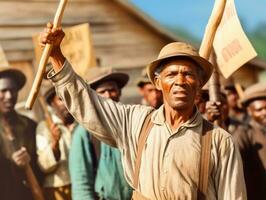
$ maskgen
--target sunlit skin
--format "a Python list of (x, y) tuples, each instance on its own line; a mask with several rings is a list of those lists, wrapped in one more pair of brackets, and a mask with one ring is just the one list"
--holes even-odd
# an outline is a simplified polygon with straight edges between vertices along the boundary
[(96, 89), (95, 89), (98, 94), (103, 97), (112, 99), (114, 101), (118, 102), (120, 100), (121, 92), (121, 91), (118, 86), (116, 82), (114, 81), (105, 81), (107, 82), (103, 82), (97, 85)]
[(140, 88), (140, 92), (145, 100), (148, 104), (150, 106), (155, 107), (153, 108), (158, 108), (162, 105), (163, 101), (162, 92), (156, 89), (156, 87), (151, 83), (147, 83), (143, 85), (144, 86)]
[(255, 100), (248, 105), (248, 113), (255, 121), (263, 126), (266, 126), (266, 99), (257, 99), (259, 100)]
[(14, 108), (17, 101), (18, 93), (18, 89), (16, 85), (16, 83), (13, 79), (9, 77), (5, 77), (0, 79), (0, 113), (4, 115), (8, 115), (10, 113), (14, 111)]
[(155, 78), (155, 82), (157, 89), (162, 91), (163, 96), (163, 100), (165, 107), (165, 114), (167, 123), (168, 123), (173, 131), (177, 129), (180, 125), (189, 119), (193, 115), (195, 97), (200, 89), (200, 79), (197, 74), (197, 67), (192, 61), (185, 59), (178, 59), (180, 60), (171, 61), (167, 63), (163, 66), (163, 70)]

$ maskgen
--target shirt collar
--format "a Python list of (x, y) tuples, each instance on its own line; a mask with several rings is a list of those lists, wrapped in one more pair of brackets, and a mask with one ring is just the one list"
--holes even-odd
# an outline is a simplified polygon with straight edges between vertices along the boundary
[[(195, 107), (194, 113), (191, 118), (181, 125), (180, 127), (194, 127), (198, 126), (201, 122), (202, 121), (202, 117), (197, 108)], [(164, 124), (166, 120), (165, 121), (164, 106), (163, 104), (160, 108), (155, 111), (152, 117), (152, 121), (153, 123), (158, 125), (162, 125)]]

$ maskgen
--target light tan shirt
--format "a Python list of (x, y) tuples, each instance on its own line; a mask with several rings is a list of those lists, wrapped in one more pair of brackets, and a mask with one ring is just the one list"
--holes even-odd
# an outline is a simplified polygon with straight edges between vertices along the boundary
[(71, 133), (76, 124), (73, 124), (71, 130), (67, 127), (63, 125), (60, 119), (52, 114), (53, 122), (57, 124), (61, 132), (61, 137), (59, 141), (60, 158), (58, 161), (56, 160), (51, 146), (52, 140), (52, 136), (50, 131), (47, 125), (46, 121), (43, 121), (38, 124), (36, 132), (36, 139), (37, 147), (38, 163), (41, 169), (45, 174), (43, 186), (46, 187), (60, 187), (65, 186), (70, 184), (70, 177), (68, 165), (68, 159), (69, 151), (71, 143)]
[[(202, 115), (196, 110), (194, 116), (174, 132), (171, 131), (165, 120), (164, 113), (164, 106), (154, 112), (152, 118), (154, 125), (148, 138), (143, 152), (139, 183), (137, 190), (150, 199), (166, 200), (175, 199), (185, 200), (186, 199), (196, 199), (199, 173), (200, 146), (200, 135), (202, 131)], [(60, 72), (55, 75), (52, 70), (49, 75), (56, 87), (57, 93), (65, 102), (67, 107), (79, 122), (98, 138), (103, 141), (110, 144), (117, 144), (122, 153), (122, 160), (125, 171), (125, 176), (130, 185), (133, 186), (133, 175), (135, 168), (135, 163), (138, 139), (141, 127), (147, 114), (151, 112), (152, 108), (139, 105), (125, 105), (100, 97), (91, 89), (87, 85), (82, 79), (75, 74), (67, 61)], [(246, 193), (241, 160), (239, 153), (233, 142), (230, 134), (220, 128), (215, 127), (212, 139), (211, 162), (211, 175), (209, 179), (208, 195), (208, 199), (238, 200), (246, 199)]]

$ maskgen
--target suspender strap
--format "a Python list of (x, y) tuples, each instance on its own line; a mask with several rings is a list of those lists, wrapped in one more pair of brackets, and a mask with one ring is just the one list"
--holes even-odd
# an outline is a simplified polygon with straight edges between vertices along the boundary
[(198, 200), (205, 200), (206, 198), (208, 186), (209, 171), (211, 152), (211, 147), (212, 135), (213, 125), (204, 119), (203, 120), (203, 128), (201, 140), (201, 148), (200, 167), (199, 175), (198, 194)]
[(142, 154), (144, 147), (145, 144), (151, 129), (153, 125), (152, 121), (151, 123), (151, 118), (153, 111), (152, 112), (148, 114), (144, 121), (139, 137), (137, 148), (137, 152), (135, 166), (135, 170), (134, 174), (133, 185), (134, 189), (137, 189), (139, 180), (139, 175), (141, 162)]
[[(201, 147), (200, 168), (199, 174), (198, 195), (198, 200), (205, 200), (206, 198), (207, 191), (208, 187), (209, 169), (210, 164), (211, 148), (212, 135), (213, 125), (204, 119), (203, 120), (203, 128), (201, 140)], [(151, 128), (152, 128), (153, 124), (151, 120), (152, 111), (146, 118), (143, 124), (140, 134), (137, 149), (137, 153), (135, 165), (135, 171), (134, 175), (133, 184), (134, 189), (137, 189), (139, 180), (139, 176), (141, 161), (143, 149), (150, 132)]]

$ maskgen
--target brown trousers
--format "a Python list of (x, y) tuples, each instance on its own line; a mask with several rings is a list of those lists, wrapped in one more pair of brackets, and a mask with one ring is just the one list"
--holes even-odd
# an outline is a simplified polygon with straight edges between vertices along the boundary
[(45, 198), (47, 200), (71, 200), (71, 186), (69, 185), (66, 186), (53, 188), (52, 187), (50, 188), (44, 188), (44, 192)]

